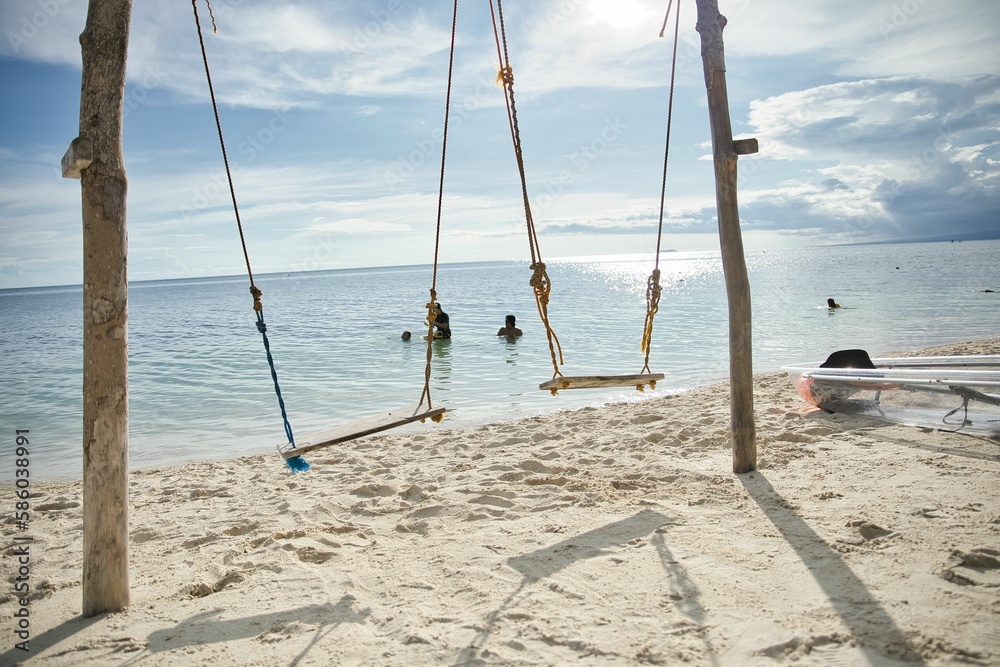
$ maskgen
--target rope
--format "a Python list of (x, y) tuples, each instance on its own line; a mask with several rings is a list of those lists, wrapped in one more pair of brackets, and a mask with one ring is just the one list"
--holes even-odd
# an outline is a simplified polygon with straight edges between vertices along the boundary
[[(250, 290), (253, 300), (253, 309), (256, 313), (256, 326), (261, 335), (288, 442), (295, 448), (294, 438), (279, 385), (277, 374), (267, 335), (261, 298), (262, 292), (255, 284), (237, 202), (234, 184), (226, 150), (218, 107), (210, 72), (207, 54), (197, 7), (197, 0), (191, 0), (211, 100), (233, 206), (250, 284)], [(307, 471), (310, 465), (300, 457), (286, 458), (286, 462), (293, 471)], [(214, 33), (218, 33), (214, 16), (209, 0), (206, 0), (210, 15)]]
[[(251, 285), (251, 292), (255, 291), (254, 282), (244, 232), (242, 226), (234, 186), (223, 136), (220, 118), (209, 67), (207, 55), (197, 8), (197, 0), (192, 0), (192, 4), (206, 76), (222, 153), (230, 192), (247, 270)], [(217, 32), (213, 15), (212, 17), (213, 31)], [(255, 295), (255, 310), (260, 298)], [(209, 9), (211, 14), (211, 7), (209, 3)]]
[[(640, 348), (645, 354), (643, 372), (649, 372), (649, 360), (651, 349), (654, 317), (658, 311), (661, 293), (659, 261), (661, 252), (668, 162), (672, 122), (672, 113), (675, 84), (680, 14), (680, 2), (675, 14), (674, 39), (672, 57), (666, 135), (662, 177), (658, 228), (654, 268), (648, 280), (646, 293), (647, 309), (642, 340)], [(660, 33), (661, 38), (664, 34), (674, 0), (670, 0)]]
[(509, 123), (520, 180), (530, 251), (532, 276), (529, 282), (533, 289), (539, 316), (545, 328), (547, 340), (554, 372), (553, 379), (562, 375), (559, 366), (564, 363), (561, 345), (549, 321), (548, 307), (551, 289), (551, 282), (541, 255), (530, 206), (516, 110), (513, 85), (514, 81), (513, 69), (510, 65), (501, 0), (497, 0), (495, 12), (492, 0), (490, 5), (498, 57), (500, 64), (496, 82), (503, 87)]
[[(436, 287), (442, 220), (444, 183), (451, 94), (452, 89), (454, 60), (457, 30), (458, 0), (454, 0), (450, 50), (443, 133), (435, 237), (432, 278), (429, 300), (426, 304), (428, 314), (426, 322), (428, 327), (425, 369), (424, 374), (424, 385), (420, 400), (421, 406), (426, 398), (428, 409), (432, 407), (430, 384), (433, 347), (433, 330), (438, 308)], [(431, 419), (439, 423), (444, 415), (437, 415)]]

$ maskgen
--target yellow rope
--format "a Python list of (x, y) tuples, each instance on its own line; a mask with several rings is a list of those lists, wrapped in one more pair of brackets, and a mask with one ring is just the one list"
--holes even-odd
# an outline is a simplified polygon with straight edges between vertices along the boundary
[[(428, 331), (427, 335), (426, 358), (424, 376), (425, 380), (420, 400), (421, 405), (426, 400), (428, 408), (432, 407), (430, 384), (432, 362), (433, 340), (433, 330), (437, 312), (437, 302), (436, 281), (438, 269), (439, 252), (441, 236), (444, 182), (451, 97), (453, 77), (453, 70), (457, 29), (458, 0), (454, 0), (448, 75), (443, 130), (439, 187), (435, 235), (432, 281), (429, 300), (426, 305), (428, 312), (427, 322)], [(440, 422), (443, 418), (443, 413), (430, 418), (436, 422)]]
[[(650, 373), (649, 362), (652, 340), (654, 318), (658, 310), (661, 293), (659, 263), (663, 231), (668, 162), (671, 134), (673, 101), (675, 86), (676, 68), (680, 15), (680, 3), (678, 3), (675, 19), (674, 33), (666, 133), (660, 203), (659, 220), (656, 247), (654, 269), (647, 282), (646, 298), (647, 302), (647, 310), (640, 350), (645, 353), (642, 373)], [(670, 0), (660, 33), (660, 37), (664, 36), (673, 2)], [(655, 382), (650, 384), (655, 389)]]
[(562, 376), (559, 365), (564, 363), (561, 346), (557, 337), (549, 322), (548, 310), (549, 298), (551, 290), (551, 282), (548, 276), (544, 262), (539, 261), (531, 265), (533, 273), (529, 282), (533, 289), (540, 318), (546, 330), (549, 349), (554, 371), (553, 378)]
[(547, 274), (545, 264), (542, 259), (532, 215), (527, 190), (524, 163), (517, 118), (513, 84), (514, 76), (509, 61), (501, 0), (497, 0), (495, 12), (493, 8), (493, 0), (490, 0), (492, 18), (498, 57), (500, 64), (496, 79), (497, 84), (503, 87), (510, 129), (520, 178), (533, 275), (529, 281), (533, 289), (540, 318), (545, 328), (552, 363), (554, 371), (553, 379), (562, 375), (559, 366), (564, 363), (561, 345), (555, 332), (550, 323), (547, 309), (551, 290), (551, 282)]
[(650, 373), (649, 360), (651, 348), (654, 318), (658, 310), (662, 289), (660, 285), (660, 272), (659, 268), (655, 268), (648, 279), (646, 293), (647, 309), (642, 340), (640, 348), (645, 354), (644, 364), (642, 373)]

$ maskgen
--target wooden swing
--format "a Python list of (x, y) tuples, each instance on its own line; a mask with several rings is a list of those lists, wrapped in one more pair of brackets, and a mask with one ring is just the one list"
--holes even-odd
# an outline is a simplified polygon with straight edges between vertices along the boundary
[(554, 373), (552, 379), (538, 385), (540, 390), (549, 390), (554, 396), (561, 389), (601, 388), (634, 386), (640, 392), (647, 386), (655, 389), (656, 382), (666, 377), (661, 373), (652, 373), (649, 368), (653, 323), (661, 294), (659, 262), (663, 225), (667, 162), (669, 147), (679, 24), (679, 6), (675, 28), (667, 127), (659, 221), (654, 268), (648, 279), (646, 292), (647, 308), (643, 335), (640, 348), (645, 354), (643, 369), (638, 374), (575, 376), (564, 375), (559, 368), (564, 362), (561, 345), (551, 325), (547, 311), (551, 286), (551, 282), (541, 255), (529, 201), (513, 87), (513, 72), (509, 60), (501, 0), (496, 1), (496, 10), (490, 0), (494, 32), (500, 66), (497, 81), (504, 90), (508, 118), (520, 179), (531, 258), (532, 277), (529, 282), (533, 289), (539, 316), (545, 328)]
[(440, 421), (446, 411), (444, 407), (426, 408), (422, 403), (388, 411), (336, 427), (308, 435), (294, 443), (290, 442), (277, 447), (282, 457), (287, 458), (301, 456), (313, 451), (401, 426), (418, 421), (422, 422), (429, 418), (435, 421)]
[[(261, 333), (274, 387), (281, 413), (287, 441), (277, 446), (278, 452), (294, 472), (305, 471), (311, 466), (301, 456), (306, 453), (418, 421), (423, 422), (427, 419), (437, 422), (442, 421), (446, 408), (434, 406), (431, 400), (430, 384), (433, 337), (433, 324), (437, 307), (436, 296), (436, 283), (443, 193), (439, 195), (432, 284), (429, 301), (426, 305), (428, 312), (428, 338), (423, 390), (418, 403), (371, 416), (312, 434), (297, 442), (294, 437), (280, 389), (263, 316), (262, 291), (255, 285), (226, 149), (197, 8), (197, 0), (191, 0), (213, 109), (232, 201), (253, 298), (253, 309), (257, 315), (257, 329)], [(451, 63), (446, 104), (444, 137), (446, 142), (451, 89)], [(442, 150), (441, 182), (443, 188), (444, 164), (444, 150)], [(455, 30), (453, 20), (452, 49), (454, 53)], [(214, 15), (212, 21), (215, 32)]]

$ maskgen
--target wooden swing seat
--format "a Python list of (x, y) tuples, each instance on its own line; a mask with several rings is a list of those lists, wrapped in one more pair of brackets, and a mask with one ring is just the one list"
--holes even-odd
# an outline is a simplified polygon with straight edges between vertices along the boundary
[(425, 404), (419, 403), (384, 412), (359, 420), (311, 434), (297, 442), (294, 448), (290, 442), (278, 445), (278, 450), (282, 457), (286, 459), (303, 455), (316, 450), (397, 427), (417, 421), (423, 421), (429, 418), (437, 422), (446, 411), (444, 407), (425, 409)]
[(650, 374), (619, 375), (607, 376), (561, 376), (540, 384), (538, 389), (547, 390), (555, 393), (559, 390), (566, 389), (621, 387), (634, 386), (637, 390), (642, 391), (646, 384), (655, 389), (655, 383), (665, 377), (662, 373)]

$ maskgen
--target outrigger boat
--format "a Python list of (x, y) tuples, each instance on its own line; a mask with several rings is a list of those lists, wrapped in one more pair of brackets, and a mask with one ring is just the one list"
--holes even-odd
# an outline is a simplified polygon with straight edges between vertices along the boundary
[(1000, 355), (968, 355), (960, 356), (871, 358), (864, 349), (834, 351), (826, 361), (783, 366), (801, 396), (810, 404), (832, 413), (840, 413), (886, 422), (1000, 438)]

